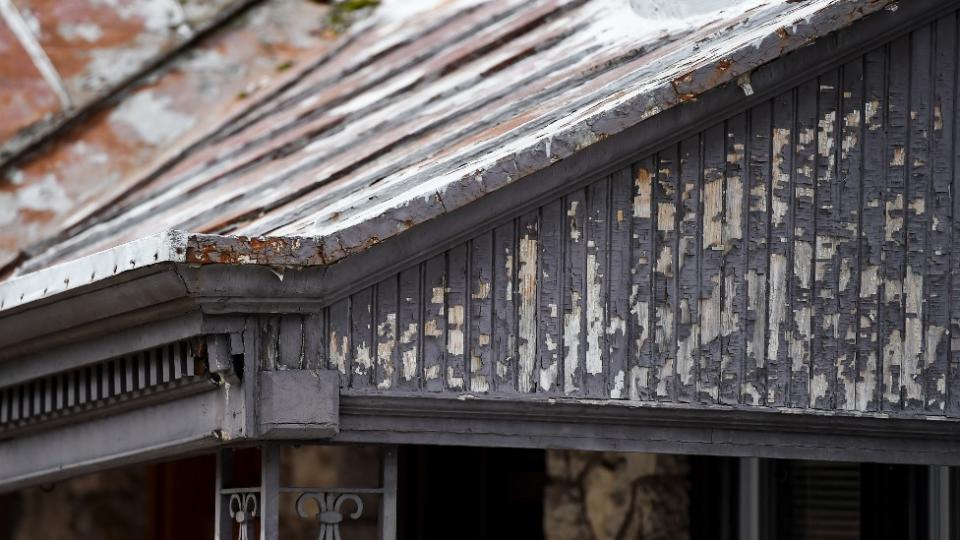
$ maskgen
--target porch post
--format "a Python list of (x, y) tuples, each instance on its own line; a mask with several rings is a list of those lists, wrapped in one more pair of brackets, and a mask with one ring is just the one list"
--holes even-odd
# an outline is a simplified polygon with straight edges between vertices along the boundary
[(395, 540), (396, 536), (397, 517), (396, 513), (397, 503), (398, 472), (397, 467), (398, 452), (396, 447), (387, 447), (383, 452), (382, 458), (381, 471), (382, 500), (380, 510), (380, 518), (381, 540)]
[(261, 472), (261, 528), (260, 540), (278, 540), (279, 532), (279, 499), (280, 485), (279, 448), (273, 444), (261, 446), (262, 465)]

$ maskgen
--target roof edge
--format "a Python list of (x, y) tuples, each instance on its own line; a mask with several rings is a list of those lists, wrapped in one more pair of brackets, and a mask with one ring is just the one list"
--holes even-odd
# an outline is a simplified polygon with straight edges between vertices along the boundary
[(177, 230), (168, 230), (109, 249), (16, 277), (0, 283), (0, 317), (17, 308), (43, 300), (52, 299), (85, 287), (108, 285), (110, 281), (134, 271), (165, 263), (184, 263), (192, 265), (222, 264), (229, 265), (258, 265), (274, 267), (301, 267), (325, 265), (322, 246), (316, 239), (297, 237), (255, 237), (200, 234)]

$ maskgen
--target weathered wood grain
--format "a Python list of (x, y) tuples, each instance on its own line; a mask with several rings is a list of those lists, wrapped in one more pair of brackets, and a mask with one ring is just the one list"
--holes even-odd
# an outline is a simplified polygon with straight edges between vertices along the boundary
[(723, 123), (704, 130), (702, 137), (703, 153), (702, 176), (702, 209), (699, 306), (700, 326), (700, 344), (698, 378), (698, 401), (706, 403), (716, 403), (719, 399), (719, 386), (722, 360), (721, 347), (721, 322), (724, 251), (723, 238), (725, 147), (725, 132)]
[(814, 298), (813, 294), (814, 272), (814, 251), (816, 244), (816, 200), (817, 128), (818, 124), (817, 107), (818, 81), (812, 80), (801, 85), (797, 91), (796, 129), (793, 206), (793, 247), (789, 294), (792, 304), (790, 353), (791, 361), (790, 404), (795, 407), (808, 407), (810, 403), (810, 385), (812, 362)]
[(881, 315), (881, 339), (883, 355), (883, 410), (901, 411), (901, 392), (905, 315), (904, 307), (905, 236), (904, 227), (906, 188), (906, 173), (907, 119), (909, 70), (903, 68), (910, 65), (910, 39), (907, 35), (888, 45), (887, 94), (887, 106), (882, 110), (885, 115), (885, 141), (884, 162), (886, 167), (884, 193), (884, 245), (882, 250), (883, 284)]
[(766, 403), (766, 368), (768, 309), (769, 230), (770, 186), (772, 159), (772, 103), (768, 102), (755, 107), (749, 112), (748, 179), (747, 234), (746, 239), (748, 266), (746, 278), (747, 304), (745, 331), (746, 342), (743, 381), (741, 391), (743, 404), (759, 406)]
[(607, 397), (605, 377), (608, 371), (605, 359), (607, 355), (607, 314), (609, 306), (608, 299), (610, 234), (609, 227), (610, 179), (606, 178), (590, 185), (587, 191), (586, 238), (586, 293), (585, 297), (586, 337), (585, 343), (586, 355), (583, 383), (585, 394), (592, 397)]
[(628, 393), (626, 380), (628, 368), (628, 343), (629, 337), (627, 327), (629, 319), (629, 285), (631, 250), (631, 232), (632, 188), (633, 182), (630, 169), (624, 169), (613, 175), (610, 180), (610, 199), (608, 221), (610, 225), (609, 240), (609, 274), (608, 285), (607, 344), (606, 360), (607, 364), (607, 396), (613, 399), (626, 398)]
[(930, 217), (927, 248), (926, 287), (925, 353), (922, 368), (924, 381), (925, 411), (934, 414), (944, 414), (947, 407), (947, 381), (949, 354), (950, 303), (957, 298), (952, 297), (948, 286), (952, 270), (951, 263), (951, 224), (954, 218), (952, 203), (955, 193), (951, 190), (954, 170), (954, 113), (956, 102), (957, 21), (954, 16), (940, 18), (934, 25), (934, 39), (935, 47), (932, 64), (932, 96), (928, 130), (931, 186), (927, 196), (927, 207)]
[(561, 271), (562, 265), (563, 245), (562, 230), (565, 221), (562, 200), (557, 200), (542, 207), (540, 220), (539, 267), (539, 295), (537, 309), (538, 317), (537, 370), (536, 378), (539, 392), (548, 393), (555, 393), (559, 387), (560, 366), (561, 322), (560, 312), (562, 301), (563, 277)]
[(838, 321), (837, 408), (847, 410), (857, 410), (856, 390), (859, 376), (858, 322), (859, 260), (860, 213), (861, 165), (862, 148), (861, 142), (863, 71), (862, 61), (858, 59), (842, 66), (840, 74), (837, 149), (839, 154), (837, 183), (838, 191), (835, 233), (838, 242), (837, 253), (838, 274), (837, 292), (839, 307)]
[(517, 255), (517, 231), (515, 222), (511, 222), (494, 229), (493, 248), (494, 271), (493, 276), (493, 304), (494, 314), (493, 345), (493, 390), (507, 393), (516, 392), (516, 384), (518, 369), (517, 330), (517, 321), (515, 304)]
[(781, 406), (788, 404), (788, 391), (791, 365), (788, 356), (788, 316), (792, 311), (788, 290), (789, 264), (791, 252), (792, 216), (792, 184), (795, 101), (793, 91), (774, 97), (772, 115), (773, 119), (772, 140), (769, 227), (768, 320), (768, 328), (766, 360), (767, 388), (767, 405)]
[(398, 288), (399, 275), (395, 275), (382, 280), (376, 287), (376, 306), (375, 333), (376, 341), (374, 382), (379, 390), (388, 390), (397, 386), (399, 361), (398, 348), (399, 343), (398, 326)]
[(640, 160), (633, 168), (633, 195), (631, 247), (632, 254), (630, 283), (630, 359), (629, 398), (635, 400), (652, 400), (655, 396), (651, 385), (652, 361), (653, 321), (651, 308), (654, 252), (653, 197), (652, 192), (655, 173), (655, 165), (652, 157)]
[(535, 212), (520, 217), (519, 228), (519, 244), (517, 249), (518, 257), (516, 305), (518, 312), (518, 362), (517, 389), (522, 393), (530, 393), (536, 391), (537, 341), (537, 317), (539, 282), (538, 262), (539, 258), (539, 214)]
[(467, 315), (469, 311), (468, 276), (468, 252), (470, 247), (469, 242), (448, 250), (447, 257), (448, 268), (446, 294), (446, 313), (447, 317), (445, 362), (443, 373), (446, 388), (455, 391), (462, 391), (466, 389), (468, 372), (466, 346), (469, 340), (468, 334)]
[(675, 365), (676, 357), (675, 322), (678, 301), (675, 274), (677, 242), (676, 227), (676, 207), (678, 195), (677, 147), (673, 145), (660, 151), (657, 156), (657, 170), (653, 188), (655, 234), (654, 239), (654, 259), (652, 295), (653, 299), (653, 375), (654, 393), (660, 400), (672, 400), (675, 395)]
[(492, 231), (472, 240), (470, 252), (470, 309), (469, 320), (470, 324), (469, 363), (469, 390), (473, 392), (485, 393), (490, 391), (493, 375), (493, 353), (491, 340), (493, 335), (493, 315), (492, 311), (494, 278), (494, 240)]
[(699, 315), (700, 267), (702, 214), (701, 209), (701, 142), (698, 135), (680, 142), (680, 202), (678, 206), (678, 265), (677, 272), (679, 309), (677, 323), (677, 401), (693, 403), (697, 401), (697, 383), (699, 379), (700, 357), (700, 319)]
[[(678, 141), (666, 137), (659, 150), (614, 173), (577, 184), (413, 265), (310, 316), (260, 317), (264, 366), (309, 367), (319, 357), (351, 378), (345, 384), (358, 389), (609, 399), (840, 411), (881, 411), (897, 414), (960, 414), (960, 284), (956, 141), (957, 18), (953, 16), (859, 56)], [(87, 391), (99, 393), (104, 373), (95, 373)]]
[(583, 390), (583, 377), (586, 354), (585, 342), (586, 330), (585, 302), (586, 294), (586, 214), (586, 190), (579, 190), (564, 198), (565, 218), (565, 249), (563, 255), (564, 278), (563, 301), (563, 393), (567, 395), (580, 395)]
[(882, 350), (880, 346), (880, 292), (882, 288), (882, 253), (884, 242), (884, 110), (886, 106), (885, 86), (886, 70), (885, 65), (886, 57), (884, 49), (867, 53), (863, 58), (864, 70), (863, 120), (861, 134), (862, 161), (861, 220), (864, 225), (861, 229), (859, 268), (859, 327), (857, 405), (858, 410), (874, 411), (879, 409)]
[(420, 367), (422, 357), (421, 347), (424, 340), (421, 339), (422, 325), (421, 311), (424, 305), (421, 284), (422, 270), (423, 264), (399, 272), (399, 302), (397, 319), (398, 323), (398, 366), (394, 369), (398, 372), (397, 383), (397, 389), (413, 391), (419, 389), (422, 375)]
[(351, 302), (350, 332), (352, 349), (352, 357), (350, 365), (350, 387), (360, 389), (368, 389), (374, 385), (374, 363), (376, 344), (374, 332), (374, 288), (366, 288), (352, 295)]
[(446, 290), (447, 286), (446, 269), (446, 254), (440, 254), (424, 262), (423, 269), (422, 291), (423, 315), (420, 334), (422, 338), (422, 389), (432, 392), (443, 391), (443, 375), (442, 371), (445, 364), (446, 348)]
[(739, 404), (739, 399), (745, 346), (743, 328), (746, 306), (746, 249), (744, 245), (745, 216), (747, 205), (744, 185), (745, 149), (747, 142), (746, 114), (741, 114), (729, 119), (726, 123), (725, 153), (726, 159), (722, 242), (724, 254), (723, 265), (721, 330), (721, 366), (719, 398), (722, 403), (730, 405)]

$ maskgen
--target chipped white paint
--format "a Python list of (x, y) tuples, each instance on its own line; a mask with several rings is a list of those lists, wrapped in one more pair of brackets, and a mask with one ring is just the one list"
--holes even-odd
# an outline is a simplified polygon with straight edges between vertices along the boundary
[(564, 315), (564, 330), (563, 337), (566, 350), (564, 360), (564, 392), (569, 394), (579, 390), (574, 377), (579, 367), (579, 356), (581, 340), (581, 318), (582, 312), (580, 291), (571, 291), (571, 310)]
[(490, 283), (481, 279), (478, 279), (477, 284), (475, 291), (471, 295), (472, 299), (476, 299), (481, 300), (489, 298), (491, 288)]
[(715, 340), (720, 337), (721, 327), (721, 298), (720, 275), (715, 275), (710, 277), (711, 287), (710, 296), (699, 300), (701, 334), (702, 338), (701, 344), (705, 345)]
[(742, 217), (742, 208), (743, 186), (740, 175), (727, 177), (725, 194), (726, 198), (726, 208), (723, 245), (729, 250), (727, 239), (741, 239), (743, 234)]
[(864, 118), (866, 123), (871, 131), (877, 130), (881, 127), (881, 123), (877, 121), (880, 110), (880, 103), (878, 99), (873, 99), (864, 103)]
[[(773, 253), (770, 257), (770, 289), (768, 310), (769, 314), (769, 340), (767, 344), (767, 356), (768, 362), (777, 360), (779, 353), (781, 325), (784, 323), (786, 315), (786, 294), (787, 284), (786, 257), (781, 254)], [(768, 393), (770, 401), (774, 401), (776, 397), (769, 393), (774, 389), (770, 389)]]
[(889, 242), (894, 241), (895, 235), (901, 231), (903, 226), (903, 217), (902, 213), (904, 201), (903, 195), (898, 193), (893, 201), (885, 201), (885, 240)]
[(740, 283), (732, 273), (725, 275), (724, 280), (723, 305), (721, 316), (721, 335), (726, 337), (740, 331), (740, 319), (734, 308), (734, 301), (738, 298)]
[(876, 264), (866, 265), (866, 267), (860, 271), (860, 298), (869, 298), (876, 295), (880, 285), (880, 280), (878, 277), (878, 273), (880, 269)]
[(464, 323), (464, 305), (452, 305), (449, 307), (447, 320), (448, 324), (447, 335), (447, 352), (451, 355), (455, 355), (459, 356), (464, 354), (464, 333), (463, 329)]
[(662, 232), (673, 231), (675, 228), (675, 206), (671, 203), (660, 202), (657, 206), (657, 230)]
[[(437, 305), (443, 305), (445, 301), (445, 288), (441, 286), (442, 287), (432, 287), (431, 292), (431, 303)], [(442, 310), (440, 313), (442, 314)]]
[(766, 286), (765, 276), (749, 269), (747, 277), (748, 310), (754, 314), (753, 335), (746, 341), (747, 355), (756, 359), (756, 368), (761, 368), (765, 365), (766, 339), (765, 329), (767, 305)]
[[(719, 249), (722, 245), (722, 207), (723, 201), (722, 197), (723, 183), (721, 179), (705, 182), (703, 196), (703, 249)], [(704, 170), (704, 178), (722, 177), (722, 173), (716, 169), (710, 169)]]
[(906, 153), (904, 147), (900, 146), (895, 147), (893, 153), (891, 157), (890, 165), (900, 167), (904, 166), (905, 162)]
[(635, 365), (630, 369), (629, 390), (629, 400), (639, 401), (641, 398), (641, 390), (646, 390), (649, 386), (649, 368), (637, 365)]
[(613, 399), (621, 399), (625, 386), (625, 374), (623, 370), (618, 370), (613, 379), (613, 383), (612, 387), (610, 391), (610, 397)]
[(572, 242), (578, 243), (581, 238), (581, 232), (577, 224), (577, 210), (579, 203), (579, 201), (574, 200), (570, 202), (570, 206), (567, 212), (567, 216), (569, 217), (569, 237)]
[(883, 366), (884, 390), (883, 392), (885, 401), (893, 403), (899, 403), (900, 399), (900, 389), (899, 384), (894, 385), (893, 373), (895, 368), (899, 374), (902, 363), (903, 351), (903, 345), (901, 333), (899, 328), (892, 328), (883, 347)]
[(651, 218), (652, 189), (651, 180), (651, 172), (644, 168), (638, 168), (635, 180), (636, 194), (633, 200), (633, 215), (637, 218)]
[[(597, 258), (596, 253), (592, 250), (587, 253), (586, 278), (586, 306), (587, 328), (586, 359), (586, 373), (593, 375), (602, 374), (602, 361), (603, 353), (601, 342), (604, 330), (604, 301), (602, 287), (602, 273), (600, 269), (600, 262)], [(588, 241), (588, 248), (592, 248), (592, 241)]]
[(536, 321), (538, 241), (532, 237), (525, 235), (520, 239), (519, 254), (518, 283), (520, 291), (519, 322), (519, 391), (524, 392), (532, 392), (532, 379), (536, 362), (537, 325)]
[(774, 196), (772, 198), (772, 215), (771, 219), (774, 226), (781, 225), (786, 217), (789, 207), (788, 201), (777, 194), (783, 192), (790, 180), (790, 173), (785, 167), (785, 154), (789, 144), (791, 133), (789, 129), (776, 127), (773, 131), (772, 187)]
[(458, 375), (455, 370), (452, 366), (448, 366), (447, 371), (447, 384), (449, 388), (453, 389), (460, 390), (464, 389), (464, 378)]
[(401, 359), (402, 365), (401, 375), (404, 381), (411, 381), (416, 377), (417, 371), (417, 367), (418, 351), (416, 347), (409, 346), (415, 344), (418, 336), (418, 324), (410, 321), (400, 337), (400, 342), (404, 349)]
[(904, 390), (904, 397), (908, 400), (922, 400), (922, 375), (920, 367), (923, 342), (923, 276), (914, 270), (911, 266), (907, 266), (903, 286), (905, 303), (904, 340), (903, 346), (904, 350), (901, 371), (901, 385)]
[(548, 367), (540, 370), (539, 385), (541, 391), (546, 392), (550, 392), (553, 388), (554, 384), (557, 379), (558, 363), (555, 361), (549, 364)]
[[(656, 319), (654, 340), (660, 351), (669, 351), (673, 339), (674, 317), (672, 309), (666, 305), (660, 304), (655, 307), (655, 319)], [(667, 380), (672, 378), (674, 374), (674, 359), (667, 357), (658, 374), (658, 381), (657, 394), (661, 396), (668, 395), (666, 387)]]
[(340, 374), (347, 374), (347, 359), (349, 352), (349, 339), (347, 335), (342, 336), (338, 336), (336, 330), (331, 330), (330, 340), (331, 346), (330, 355)]
[(373, 361), (370, 348), (366, 342), (358, 342), (354, 349), (354, 357), (355, 373), (361, 375), (366, 374), (373, 364)]
[(392, 385), (394, 366), (393, 354), (396, 344), (397, 320), (396, 313), (386, 313), (383, 321), (378, 324), (377, 331), (378, 338), (377, 349), (377, 356), (382, 370), (381, 374), (382, 378), (378, 384), (378, 388), (385, 389), (389, 389)]

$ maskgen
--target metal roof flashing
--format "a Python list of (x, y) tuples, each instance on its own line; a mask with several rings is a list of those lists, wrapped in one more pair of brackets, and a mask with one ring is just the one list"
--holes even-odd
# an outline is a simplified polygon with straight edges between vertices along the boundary
[(87, 256), (15, 277), (0, 283), (0, 317), (20, 308), (82, 289), (102, 287), (126, 278), (134, 272), (165, 263), (245, 265), (249, 264), (277, 267), (300, 267), (324, 265), (322, 254), (314, 240), (295, 237), (249, 237), (196, 234), (175, 230), (168, 230)]

